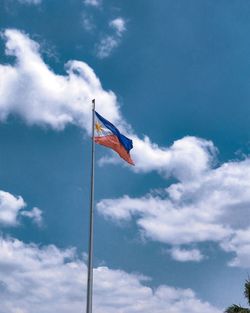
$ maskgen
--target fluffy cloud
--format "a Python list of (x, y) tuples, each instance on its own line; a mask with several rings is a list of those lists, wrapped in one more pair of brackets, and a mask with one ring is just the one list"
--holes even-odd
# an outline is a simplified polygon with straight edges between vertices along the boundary
[(33, 210), (29, 211), (23, 210), (26, 206), (26, 204), (21, 196), (17, 196), (17, 197), (7, 192), (0, 190), (0, 224), (6, 226), (15, 226), (18, 224), (18, 220), (19, 216), (25, 216), (29, 218), (35, 222), (37, 224), (41, 225), (42, 221), (42, 212), (41, 210), (37, 208), (33, 208)]
[(249, 267), (250, 262), (250, 231), (248, 223), (250, 212), (250, 159), (245, 160), (225, 163), (219, 167), (214, 169), (208, 167), (204, 170), (192, 180), (187, 180), (187, 176), (178, 178), (183, 180), (173, 184), (161, 192), (161, 196), (156, 196), (149, 194), (140, 198), (132, 198), (127, 196), (117, 199), (105, 199), (98, 203), (98, 211), (106, 217), (111, 218), (117, 221), (128, 221), (134, 216), (143, 235), (150, 239), (173, 245), (187, 245), (209, 241), (217, 242), (225, 251), (234, 252), (236, 256), (230, 264), (232, 266), (242, 266)]
[(223, 242), (221, 242), (221, 247), (226, 251), (235, 253), (235, 257), (229, 262), (229, 265), (232, 266), (242, 267), (249, 268), (250, 260), (250, 229), (249, 227), (244, 229), (235, 231), (233, 235), (227, 240)]
[(172, 176), (182, 181), (196, 178), (208, 170), (209, 170), (214, 160), (216, 153), (216, 149), (211, 141), (208, 141), (200, 138), (188, 136), (176, 141), (168, 148), (163, 148), (151, 142), (149, 138), (145, 137), (143, 141), (134, 135), (133, 140), (135, 148), (133, 153), (133, 157), (136, 164), (135, 171), (144, 173), (155, 170), (167, 177)]
[(5, 225), (12, 226), (16, 225), (17, 223), (17, 218), (19, 211), (25, 207), (26, 205), (22, 197), (16, 197), (9, 193), (4, 191), (0, 191), (0, 223)]
[[(10, 114), (18, 115), (26, 121), (28, 125), (35, 125), (48, 126), (58, 130), (62, 129), (69, 124), (77, 125), (90, 133), (91, 121), (91, 102), (92, 98), (97, 98), (97, 110), (116, 125), (134, 140), (134, 148), (131, 153), (137, 165), (132, 170), (139, 172), (147, 172), (155, 170), (166, 176), (172, 175), (180, 179), (192, 179), (208, 169), (215, 153), (215, 149), (212, 142), (193, 137), (188, 137), (175, 141), (170, 148), (161, 147), (151, 142), (148, 137), (141, 139), (135, 134), (130, 126), (122, 118), (115, 94), (111, 91), (105, 91), (92, 69), (84, 62), (73, 60), (66, 64), (66, 75), (59, 75), (53, 72), (44, 62), (39, 52), (39, 45), (23, 33), (17, 30), (6, 30), (2, 36), (6, 41), (6, 54), (15, 57), (15, 65), (5, 64), (0, 66), (0, 121), (6, 120)], [(119, 30), (123, 28), (122, 24), (119, 19), (113, 22)], [(106, 162), (114, 162), (112, 157), (101, 161)], [(116, 155), (116, 160), (120, 159)]]
[[(216, 160), (216, 149), (212, 142), (194, 137), (185, 137), (174, 142), (169, 148), (161, 147), (151, 142), (148, 137), (141, 139), (134, 133), (130, 125), (126, 124), (122, 118), (115, 94), (111, 91), (107, 91), (103, 89), (100, 81), (93, 71), (86, 63), (74, 60), (70, 61), (65, 65), (66, 75), (58, 75), (45, 64), (39, 51), (39, 45), (19, 30), (8, 29), (2, 35), (6, 42), (6, 54), (15, 58), (14, 64), (0, 64), (0, 120), (4, 122), (11, 114), (17, 115), (26, 121), (27, 125), (35, 125), (48, 126), (57, 130), (63, 129), (67, 124), (74, 124), (89, 132), (91, 120), (91, 102), (92, 98), (97, 98), (97, 110), (133, 139), (135, 145), (131, 155), (137, 164), (132, 170), (145, 173), (151, 171), (157, 171), (165, 177), (174, 176), (179, 182), (166, 189), (162, 197), (157, 197), (150, 195), (137, 199), (126, 197), (119, 199), (101, 201), (98, 207), (102, 209), (103, 215), (118, 219), (136, 217), (139, 228), (149, 238), (173, 245), (182, 245), (211, 240), (219, 243), (224, 250), (236, 252), (236, 258), (232, 265), (246, 264), (245, 260), (248, 249), (248, 244), (240, 245), (241, 235), (240, 231), (247, 232), (246, 217), (249, 213), (249, 160), (226, 163), (214, 170), (213, 165)], [(113, 21), (112, 27), (118, 31), (122, 31), (125, 26), (119, 19)], [(113, 162), (113, 157), (101, 161), (104, 162)]]
[(124, 19), (120, 17), (119, 17), (115, 19), (111, 21), (110, 21), (109, 25), (116, 31), (119, 36), (123, 35), (122, 34), (126, 29), (125, 23), (126, 24)]
[(133, 215), (137, 217), (137, 223), (144, 235), (153, 240), (174, 245), (188, 244), (210, 240), (217, 241), (227, 238), (227, 236), (231, 234), (231, 231), (222, 225), (218, 224), (214, 218), (214, 214), (212, 215), (202, 209), (191, 206), (183, 207), (176, 205), (169, 199), (162, 199), (149, 195), (145, 197), (136, 199), (125, 196), (119, 199), (105, 199), (98, 203), (97, 207), (99, 212), (105, 216), (118, 220), (127, 220), (131, 219)]
[[(56, 246), (48, 246), (41, 248), (33, 244), (27, 245), (17, 240), (0, 238), (0, 298), (1, 302), (0, 313), (15, 313), (19, 312), (26, 313), (51, 313), (57, 312), (68, 313), (74, 311), (79, 312), (85, 309), (85, 297), (86, 265), (76, 255), (74, 249), (59, 250)], [(169, 313), (179, 313), (185, 312), (194, 313), (220, 313), (218, 309), (206, 302), (200, 301), (191, 289), (177, 289), (164, 285), (153, 290), (143, 284), (146, 277), (127, 273), (121, 270), (113, 270), (106, 267), (99, 267), (94, 270), (94, 312), (101, 313), (145, 313), (149, 312), (164, 313), (167, 307)]]
[[(156, 171), (165, 177), (165, 178), (172, 177), (176, 178), (181, 181), (188, 181), (196, 179), (212, 168), (211, 167), (216, 161), (217, 150), (211, 141), (205, 140), (204, 139), (191, 136), (187, 136), (181, 139), (177, 140), (168, 148), (160, 147), (156, 144), (151, 142), (147, 136), (141, 139), (134, 135), (129, 136), (133, 139), (134, 148), (131, 153), (136, 166), (132, 168), (134, 172), (141, 173), (146, 173), (152, 171)], [(99, 161), (100, 165), (112, 163), (121, 163), (121, 160), (114, 156), (104, 156)]]
[(74, 124), (89, 130), (91, 121), (91, 101), (95, 96), (102, 105), (100, 111), (106, 112), (108, 118), (118, 120), (120, 117), (115, 95), (111, 91), (107, 92), (103, 90), (100, 82), (91, 68), (86, 63), (78, 61), (69, 61), (66, 65), (66, 69), (67, 75), (57, 75), (44, 63), (39, 52), (39, 45), (24, 34), (16, 30), (5, 30), (4, 37), (6, 41), (6, 54), (17, 58), (14, 66), (8, 65), (0, 65), (0, 119), (4, 120), (11, 114), (16, 114), (20, 116), (30, 125), (36, 124), (41, 125), (47, 125), (58, 130), (62, 129), (68, 124)]

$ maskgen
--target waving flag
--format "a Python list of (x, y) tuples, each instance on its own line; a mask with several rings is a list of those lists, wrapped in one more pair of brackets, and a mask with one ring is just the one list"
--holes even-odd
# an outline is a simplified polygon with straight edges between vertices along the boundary
[(95, 134), (94, 138), (95, 142), (99, 144), (107, 147), (112, 149), (119, 154), (119, 156), (129, 163), (129, 164), (134, 165), (133, 159), (132, 161), (129, 151), (133, 148), (133, 141), (122, 134), (120, 132), (115, 126), (95, 111), (96, 118), (95, 121)]

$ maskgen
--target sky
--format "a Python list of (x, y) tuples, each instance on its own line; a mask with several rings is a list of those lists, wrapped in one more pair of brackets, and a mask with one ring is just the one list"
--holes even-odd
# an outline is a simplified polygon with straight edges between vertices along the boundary
[(93, 312), (101, 313), (221, 313), (232, 303), (247, 305), (243, 295), (243, 286), (250, 272), (250, 134), (249, 130), (250, 120), (250, 5), (249, 1), (221, 0), (211, 1), (189, 0), (64, 0), (0, 0), (0, 263), (0, 313), (24, 313), (85, 312), (87, 263), (91, 151), (91, 100), (96, 98), (96, 110), (115, 125), (134, 142), (131, 154), (136, 166), (129, 166), (112, 151), (101, 146), (96, 146), (95, 204), (94, 224), (94, 283)]

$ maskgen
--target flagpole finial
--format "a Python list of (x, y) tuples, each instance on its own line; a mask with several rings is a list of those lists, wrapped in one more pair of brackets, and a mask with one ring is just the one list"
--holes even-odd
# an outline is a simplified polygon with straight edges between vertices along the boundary
[(92, 102), (92, 109), (95, 110), (95, 99), (93, 99)]

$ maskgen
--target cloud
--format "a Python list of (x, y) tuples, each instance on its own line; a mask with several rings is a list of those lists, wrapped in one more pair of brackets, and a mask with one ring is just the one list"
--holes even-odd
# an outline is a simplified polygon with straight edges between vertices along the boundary
[(21, 196), (15, 196), (11, 194), (8, 192), (0, 190), (0, 225), (5, 226), (17, 226), (19, 222), (19, 217), (22, 216), (29, 218), (34, 221), (37, 225), (41, 225), (42, 221), (42, 212), (39, 208), (34, 208), (30, 211), (24, 210), (26, 206), (26, 204)]
[[(74, 311), (81, 312), (85, 307), (86, 264), (78, 258), (74, 249), (59, 250), (55, 245), (42, 247), (32, 244), (27, 245), (16, 239), (6, 239), (0, 238), (0, 298), (1, 302), (0, 313), (14, 313), (18, 312), (27, 313), (52, 313), (56, 312), (67, 313)], [(94, 270), (94, 312), (101, 313), (152, 313), (164, 313), (168, 307), (168, 313), (181, 313), (185, 311), (191, 313), (219, 313), (220, 311), (209, 303), (199, 300), (193, 291), (189, 289), (178, 289), (165, 285), (160, 286), (154, 290), (144, 284), (146, 278), (141, 275), (127, 273), (121, 270), (114, 270), (107, 267), (99, 267)]]
[(21, 215), (31, 219), (32, 221), (33, 219), (33, 222), (39, 226), (43, 225), (42, 224), (43, 219), (42, 216), (42, 212), (39, 208), (35, 207), (30, 211), (23, 211), (20, 213)]
[(109, 22), (109, 26), (114, 30), (114, 34), (111, 34), (103, 36), (100, 41), (99, 44), (98, 43), (96, 47), (97, 53), (97, 57), (101, 59), (109, 57), (115, 48), (117, 48), (120, 44), (122, 36), (126, 29), (125, 23), (126, 24), (125, 20), (123, 18), (119, 17)]
[(125, 24), (126, 24), (125, 20), (123, 18), (119, 17), (115, 19), (111, 21), (110, 21), (109, 25), (116, 31), (119, 36), (121, 36), (124, 31), (125, 33), (126, 28)]
[(174, 204), (170, 199), (162, 199), (148, 195), (142, 198), (132, 198), (125, 196), (119, 199), (105, 199), (98, 203), (97, 208), (99, 212), (106, 217), (110, 217), (114, 220), (125, 220), (129, 221), (134, 215), (136, 219), (138, 226), (142, 230), (144, 235), (152, 240), (173, 245), (188, 244), (207, 241), (209, 240), (216, 241), (222, 240), (232, 233), (231, 231), (222, 225), (218, 224), (214, 218), (214, 214), (212, 215), (200, 208), (193, 207), (192, 204), (186, 207), (178, 206), (178, 203)]
[(211, 168), (212, 163), (215, 161), (216, 149), (212, 142), (197, 137), (187, 136), (179, 140), (177, 140), (168, 148), (164, 148), (152, 143), (148, 137), (146, 137), (142, 140), (135, 136), (134, 135), (133, 140), (135, 148), (132, 154), (136, 164), (135, 171), (144, 173), (155, 170), (167, 177), (172, 176), (182, 181), (196, 178)]
[(0, 224), (8, 226), (13, 226), (17, 224), (17, 217), (19, 213), (19, 211), (25, 207), (26, 205), (22, 197), (18, 196), (19, 197), (16, 197), (9, 193), (1, 190), (0, 193)]
[[(246, 159), (241, 161), (234, 161), (225, 163), (216, 168), (202, 166), (199, 175), (176, 175), (181, 181), (173, 184), (161, 192), (161, 196), (156, 196), (152, 193), (140, 198), (133, 198), (126, 196), (116, 199), (105, 199), (98, 203), (97, 208), (100, 214), (115, 221), (128, 221), (135, 217), (138, 226), (143, 235), (149, 239), (174, 246), (179, 245), (190, 245), (210, 241), (216, 242), (225, 252), (232, 252), (236, 255), (230, 265), (235, 266), (249, 267), (250, 262), (250, 230), (248, 221), (250, 216), (250, 159)], [(180, 169), (180, 165), (175, 168)], [(194, 179), (186, 179), (189, 177)]]
[(101, 59), (106, 58), (110, 55), (115, 48), (118, 47), (119, 43), (119, 39), (111, 35), (107, 35), (103, 37), (100, 42), (97, 46), (97, 57)]
[(248, 228), (240, 230), (235, 231), (233, 235), (225, 241), (221, 243), (221, 248), (228, 252), (233, 252), (236, 256), (229, 262), (229, 266), (238, 267), (249, 268), (250, 260), (250, 229), (248, 226)]
[[(166, 189), (163, 197), (158, 198), (153, 195), (149, 195), (136, 199), (126, 197), (119, 199), (104, 200), (99, 206), (104, 208), (103, 215), (118, 219), (135, 217), (140, 230), (149, 238), (173, 245), (189, 244), (211, 240), (218, 243), (225, 251), (231, 249), (236, 255), (235, 262), (231, 265), (245, 264), (248, 245), (240, 246), (240, 230), (247, 231), (246, 218), (241, 218), (249, 214), (249, 160), (238, 162), (228, 162), (215, 169), (216, 157), (216, 148), (211, 141), (195, 137), (188, 136), (175, 141), (170, 147), (160, 147), (151, 141), (148, 137), (140, 138), (135, 134), (131, 126), (122, 118), (115, 94), (111, 91), (104, 90), (99, 79), (88, 65), (81, 61), (71, 60), (65, 65), (66, 75), (58, 75), (45, 64), (39, 51), (39, 45), (25, 34), (17, 30), (8, 29), (2, 35), (6, 42), (5, 54), (14, 57), (14, 64), (0, 64), (0, 120), (4, 121), (11, 115), (16, 115), (20, 117), (29, 125), (37, 125), (49, 127), (58, 130), (62, 130), (69, 124), (77, 125), (90, 134), (91, 120), (91, 99), (96, 98), (98, 111), (117, 126), (134, 141), (132, 156), (137, 165), (131, 169), (136, 172), (145, 173), (152, 171), (156, 171), (165, 177), (174, 177), (179, 181)], [(102, 162), (113, 162), (113, 158), (106, 158)], [(118, 28), (119, 24), (116, 20), (114, 24)], [(107, 203), (111, 206), (107, 210)], [(14, 212), (12, 222), (16, 216)]]
[[(88, 65), (81, 61), (72, 60), (66, 63), (66, 75), (59, 75), (55, 73), (45, 64), (39, 51), (39, 45), (25, 34), (17, 30), (8, 29), (2, 35), (6, 42), (6, 54), (15, 58), (14, 64), (0, 64), (0, 121), (4, 121), (11, 115), (16, 115), (22, 118), (29, 125), (37, 125), (49, 127), (58, 130), (62, 130), (69, 124), (73, 124), (85, 129), (90, 135), (91, 121), (91, 100), (96, 97), (97, 111), (120, 128), (124, 133), (132, 138), (134, 142), (134, 148), (131, 153), (137, 165), (132, 170), (145, 173), (152, 171), (156, 171), (165, 176), (174, 176), (180, 179), (190, 179), (199, 175), (210, 167), (210, 163), (214, 158), (215, 148), (212, 142), (194, 137), (188, 137), (175, 141), (170, 148), (161, 147), (151, 142), (147, 136), (141, 139), (134, 133), (131, 126), (122, 118), (116, 96), (113, 92), (104, 90), (99, 79)], [(114, 162), (112, 158), (105, 158), (105, 162)], [(116, 21), (116, 25), (120, 24)]]
[(65, 65), (66, 69), (67, 75), (56, 75), (44, 62), (39, 52), (39, 45), (24, 34), (17, 30), (11, 30), (4, 31), (4, 37), (6, 41), (6, 54), (15, 57), (16, 61), (14, 65), (0, 65), (0, 120), (4, 120), (11, 114), (15, 114), (21, 117), (30, 125), (37, 125), (48, 126), (58, 130), (62, 129), (68, 124), (74, 124), (89, 131), (91, 122), (91, 100), (95, 97), (101, 105), (100, 111), (106, 112), (107, 117), (116, 120), (120, 118), (119, 110), (116, 101), (116, 97), (112, 91), (103, 91), (100, 81), (96, 76), (94, 72), (86, 63), (78, 61), (70, 61)]
[(173, 259), (180, 262), (189, 262), (187, 261), (199, 262), (204, 259), (204, 257), (198, 249), (189, 249), (191, 250), (186, 249), (182, 249), (178, 247), (174, 247), (168, 251)]
[[(217, 149), (212, 142), (201, 138), (190, 136), (183, 137), (182, 139), (176, 140), (169, 148), (160, 147), (156, 144), (151, 142), (149, 138), (146, 135), (142, 140), (135, 135), (129, 135), (133, 140), (134, 147), (131, 151), (132, 158), (135, 162), (136, 166), (132, 168), (133, 171), (139, 173), (147, 173), (152, 171), (156, 171), (165, 178), (173, 177), (181, 181), (188, 181), (196, 179), (211, 169), (211, 168), (216, 162)], [(115, 156), (104, 156), (99, 160), (99, 164), (102, 165), (112, 163), (119, 163), (123, 162)]]

